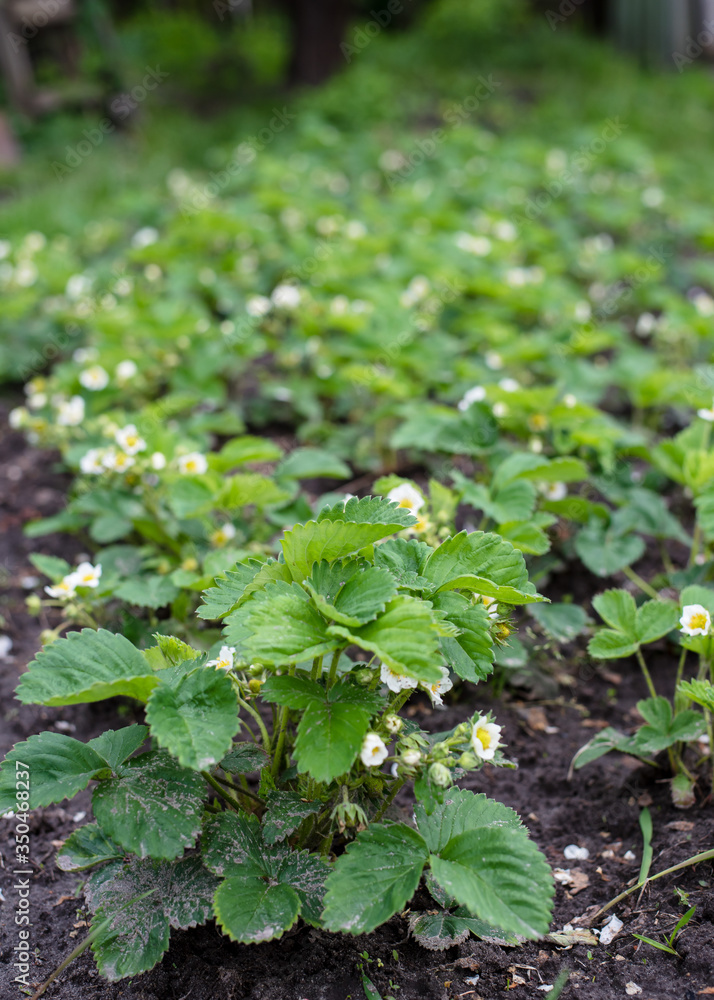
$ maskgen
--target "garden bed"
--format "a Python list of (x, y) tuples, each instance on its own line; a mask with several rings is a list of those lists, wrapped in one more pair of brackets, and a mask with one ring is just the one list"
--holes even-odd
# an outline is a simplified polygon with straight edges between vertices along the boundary
[[(664, 878), (614, 909), (624, 927), (610, 945), (585, 945), (563, 948), (548, 940), (510, 949), (473, 939), (439, 953), (424, 950), (408, 937), (407, 919), (397, 915), (372, 935), (354, 938), (317, 931), (301, 923), (277, 942), (251, 946), (233, 945), (210, 924), (195, 930), (173, 933), (170, 951), (153, 972), (112, 985), (100, 979), (87, 953), (73, 964), (46, 995), (64, 1000), (225, 1000), (356, 1000), (364, 994), (358, 965), (362, 964), (383, 997), (411, 1000), (493, 997), (507, 990), (516, 997), (544, 996), (563, 968), (571, 973), (562, 997), (607, 998), (630, 995), (651, 998), (692, 998), (710, 991), (714, 924), (710, 862)], [(489, 794), (517, 810), (553, 866), (575, 872), (576, 885), (558, 885), (552, 929), (557, 931), (620, 894), (638, 876), (641, 853), (640, 810), (649, 805), (654, 824), (652, 873), (667, 868), (710, 846), (714, 832), (714, 813), (710, 800), (684, 812), (671, 807), (669, 786), (658, 772), (624, 756), (605, 757), (567, 779), (571, 756), (604, 725), (632, 729), (634, 704), (647, 693), (635, 663), (620, 661), (617, 674), (588, 667), (579, 649), (570, 647), (563, 662), (552, 665), (559, 693), (548, 701), (522, 700), (512, 692), (500, 698), (496, 713), (517, 771), (485, 769), (467, 778), (463, 785)], [(8, 659), (0, 661), (0, 694), (4, 708), (0, 751), (4, 754), (15, 742), (48, 728), (86, 741), (110, 727), (138, 721), (133, 704), (112, 702), (58, 709), (18, 706), (12, 695), (20, 673), (39, 646), (39, 626), (25, 611), (22, 577), (35, 574), (26, 558), (37, 545), (22, 538), (21, 525), (31, 517), (46, 516), (61, 506), (67, 479), (52, 470), (52, 454), (26, 449), (19, 434), (3, 433), (0, 477), (2, 557), (8, 584), (3, 603), (4, 629), (15, 643)], [(37, 950), (30, 980), (39, 985), (87, 933), (78, 876), (61, 872), (53, 861), (59, 844), (87, 818), (89, 796), (85, 792), (66, 806), (35, 810), (32, 817), (32, 948)], [(415, 698), (408, 710), (425, 729), (446, 729), (488, 705), (488, 696), (464, 683), (442, 712)], [(638, 942), (632, 932), (660, 939), (675, 926), (684, 901), (697, 912), (676, 943), (679, 958)], [(2, 916), (2, 996), (13, 996), (11, 961), (17, 933), (7, 904)], [(668, 692), (676, 664), (663, 654), (653, 664), (657, 689)], [(78, 544), (65, 538), (43, 540), (42, 551), (73, 559)], [(562, 851), (570, 843), (589, 849), (588, 860), (567, 862)], [(12, 883), (5, 849), (3, 889), (9, 900)], [(11, 834), (11, 823), (2, 820), (4, 845)]]

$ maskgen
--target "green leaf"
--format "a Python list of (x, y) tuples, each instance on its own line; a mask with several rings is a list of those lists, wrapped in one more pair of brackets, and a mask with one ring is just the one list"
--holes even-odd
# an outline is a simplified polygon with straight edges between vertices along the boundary
[(245, 636), (239, 643), (249, 659), (273, 665), (280, 665), (303, 661), (322, 655), (335, 649), (338, 644), (329, 633), (326, 623), (310, 602), (310, 598), (299, 585), (279, 582), (268, 584), (263, 591), (255, 592), (252, 600), (231, 614), (231, 625), (240, 624), (245, 630)]
[(158, 744), (167, 749), (183, 766), (197, 770), (206, 770), (221, 760), (231, 747), (233, 738), (239, 730), (237, 695), (230, 680), (224, 673), (201, 666), (186, 674), (170, 677), (167, 682), (162, 679), (149, 698), (146, 708), (146, 719)]
[[(378, 496), (373, 497), (369, 496), (360, 499), (353, 497), (346, 501), (322, 509), (317, 516), (317, 521), (344, 522), (354, 524), (367, 524), (387, 526), (398, 524), (400, 529), (411, 526), (416, 523), (416, 519), (409, 509), (400, 507), (397, 503)], [(393, 532), (386, 532), (383, 537)]]
[(296, 479), (319, 478), (349, 479), (352, 475), (350, 467), (340, 459), (328, 451), (321, 449), (308, 447), (294, 449), (275, 469), (276, 478), (291, 478)]
[(647, 723), (638, 730), (634, 740), (638, 753), (650, 754), (659, 752), (681, 741), (688, 742), (697, 738), (704, 731), (705, 721), (699, 712), (687, 709), (679, 712), (673, 716), (671, 704), (667, 699), (660, 696), (643, 700), (637, 703), (637, 708)]
[(168, 495), (168, 504), (171, 510), (178, 518), (183, 519), (210, 509), (213, 505), (214, 491), (206, 480), (202, 478), (186, 476), (179, 476), (171, 485)]
[[(34, 809), (72, 797), (85, 788), (94, 777), (108, 776), (110, 772), (106, 761), (94, 748), (66, 735), (53, 732), (43, 732), (15, 745), (3, 762), (0, 771), (0, 813), (16, 808), (16, 793), (19, 786), (15, 772), (29, 770), (29, 791), (29, 808)], [(27, 766), (16, 769), (16, 761)]]
[(50, 579), (57, 582), (70, 573), (72, 568), (70, 564), (63, 559), (38, 553), (31, 553), (29, 559), (33, 566)]
[(417, 889), (428, 854), (426, 843), (420, 834), (403, 824), (384, 825), (372, 824), (369, 829), (358, 834), (357, 838), (337, 860), (327, 882), (323, 920), (326, 929), (358, 934), (371, 932), (397, 912), (401, 911)]
[(639, 488), (634, 488), (627, 491), (627, 503), (612, 516), (612, 528), (618, 534), (624, 534), (632, 531), (662, 539), (672, 538), (686, 545), (691, 545), (691, 539), (681, 525), (678, 519), (669, 511), (664, 497), (650, 490)]
[(534, 604), (529, 607), (529, 612), (535, 619), (546, 634), (551, 638), (562, 643), (570, 642), (583, 632), (588, 622), (588, 617), (584, 609), (574, 604), (557, 603), (553, 604)]
[(611, 589), (594, 597), (592, 602), (595, 609), (607, 624), (617, 631), (632, 639), (636, 637), (637, 631), (636, 627), (637, 609), (634, 599), (630, 593), (621, 589)]
[(645, 551), (645, 543), (639, 535), (631, 534), (619, 536), (609, 530), (598, 520), (594, 520), (580, 530), (575, 540), (575, 548), (578, 555), (588, 569), (595, 574), (602, 577), (612, 575), (640, 559)]
[(266, 844), (271, 845), (283, 840), (296, 830), (306, 818), (318, 812), (324, 807), (320, 801), (305, 801), (297, 792), (283, 791), (274, 791), (267, 794), (267, 810), (263, 817), (263, 838)]
[(658, 600), (649, 600), (637, 609), (636, 632), (638, 643), (648, 643), (660, 638), (676, 628), (679, 620), (680, 613), (678, 604), (672, 601)]
[(389, 571), (401, 589), (419, 592), (432, 589), (430, 581), (422, 575), (425, 564), (434, 550), (424, 542), (400, 538), (387, 540), (374, 548), (374, 564)]
[(212, 902), (218, 879), (204, 868), (198, 858), (188, 857), (171, 862), (133, 859), (127, 864), (113, 863), (92, 875), (84, 889), (88, 904), (94, 912), (93, 928), (109, 921), (93, 941), (92, 948), (100, 973), (111, 982), (152, 969), (168, 948), (170, 928), (184, 929), (204, 923), (212, 917)]
[(114, 772), (125, 761), (142, 746), (149, 734), (148, 726), (135, 724), (116, 731), (108, 730), (98, 737), (89, 741), (87, 745), (93, 748), (107, 763)]
[(261, 688), (261, 697), (268, 702), (274, 702), (282, 706), (286, 706), (292, 709), (305, 709), (314, 702), (323, 700), (325, 696), (325, 689), (319, 684), (304, 677), (283, 676), (269, 676)]
[(422, 681), (434, 683), (442, 677), (439, 669), (442, 659), (439, 652), (437, 633), (429, 604), (411, 596), (401, 595), (388, 604), (384, 613), (375, 620), (359, 628), (346, 628), (336, 625), (328, 628), (328, 633), (377, 654), (383, 663), (399, 674), (405, 674)]
[(498, 936), (498, 929), (479, 919), (470, 915), (465, 907), (461, 907), (453, 913), (446, 910), (441, 910), (434, 912), (414, 912), (409, 919), (409, 927), (411, 934), (419, 945), (431, 951), (441, 951), (465, 942), (472, 933), (480, 937)]
[(548, 931), (552, 909), (553, 881), (550, 867), (537, 847), (529, 838), (526, 829), (510, 826), (486, 826), (455, 835), (441, 851), (440, 856), (430, 855), (432, 873), (441, 886), (472, 913), (487, 922), (508, 932), (536, 940)]
[(69, 836), (56, 856), (56, 866), (63, 871), (82, 871), (103, 863), (122, 858), (124, 854), (123, 850), (108, 837), (96, 823), (91, 823), (77, 829)]
[(228, 477), (213, 499), (212, 507), (230, 513), (249, 506), (254, 506), (260, 509), (271, 505), (280, 503), (289, 498), (290, 494), (275, 483), (273, 479), (257, 473), (241, 473)]
[(458, 589), (467, 589), (509, 604), (521, 604), (544, 600), (528, 580), (528, 574), (522, 554), (497, 534), (478, 531), (468, 534), (464, 531), (442, 543), (425, 564), (424, 575), (431, 581), (435, 591)]
[(491, 673), (494, 654), (489, 625), (488, 611), (483, 604), (472, 604), (462, 595), (451, 592), (442, 592), (433, 599), (434, 608), (444, 612), (447, 620), (459, 628), (462, 632), (456, 637), (441, 637), (440, 647), (447, 664), (461, 677), (474, 683), (484, 679)]
[(209, 467), (214, 470), (223, 473), (238, 465), (250, 462), (270, 462), (279, 460), (282, 456), (282, 449), (269, 439), (246, 435), (229, 440), (218, 453), (212, 453), (208, 455)]
[(242, 943), (261, 943), (279, 937), (295, 923), (299, 916), (301, 903), (299, 895), (291, 886), (280, 883), (270, 885), (263, 877), (236, 876), (226, 879), (215, 893), (214, 908), (216, 919), (223, 932), (232, 940)]
[(714, 712), (714, 686), (709, 681), (693, 679), (686, 681), (681, 681), (677, 691), (689, 699), (706, 708), (711, 712)]
[(353, 522), (347, 520), (347, 513), (354, 513), (356, 506), (349, 512), (348, 508), (355, 500), (348, 501), (341, 513), (345, 516), (340, 520), (333, 519), (330, 515), (334, 508), (326, 508), (320, 512), (319, 521), (309, 521), (303, 525), (299, 524), (284, 534), (282, 545), (285, 562), (290, 569), (294, 580), (300, 582), (310, 575), (313, 565), (325, 559), (329, 562), (346, 557), (387, 536), (416, 523), (416, 519), (406, 510), (385, 502), (367, 498), (379, 506), (365, 506), (364, 511), (365, 516), (370, 513), (374, 516), (389, 514), (392, 519), (386, 523), (378, 521)]
[(314, 565), (311, 578), (305, 581), (305, 585), (322, 615), (344, 626), (359, 626), (373, 619), (385, 609), (386, 603), (396, 596), (397, 588), (394, 579), (387, 570), (361, 564), (354, 560), (346, 562), (338, 562), (330, 564), (325, 561)]
[(200, 775), (181, 766), (165, 751), (151, 751), (132, 758), (120, 768), (117, 776), (102, 782), (94, 791), (92, 804), (95, 817), (106, 833), (121, 846), (141, 857), (174, 858), (193, 844), (199, 832), (205, 794), (205, 785)]
[(511, 521), (498, 524), (498, 533), (518, 550), (527, 554), (542, 555), (548, 552), (552, 546), (550, 540), (541, 527), (531, 521), (527, 522), (519, 521)]
[(425, 839), (430, 852), (437, 854), (455, 837), (467, 831), (484, 827), (522, 829), (521, 819), (515, 811), (481, 793), (477, 794), (465, 789), (451, 787), (446, 792), (444, 800), (429, 815), (421, 804), (417, 804), (414, 809), (416, 822), (419, 831)]
[(612, 659), (628, 657), (634, 654), (639, 647), (638, 641), (629, 638), (621, 632), (609, 629), (600, 629), (588, 643), (588, 652), (591, 657), (599, 659)]
[(610, 726), (600, 732), (586, 744), (578, 750), (573, 759), (571, 765), (573, 769), (577, 770), (613, 750), (631, 754), (637, 754), (635, 738), (626, 736)]
[(234, 569), (227, 572), (224, 578), (216, 579), (215, 586), (203, 592), (203, 604), (197, 609), (197, 616), (205, 620), (216, 620), (223, 617), (232, 611), (238, 604), (245, 591), (246, 586), (254, 579), (263, 565), (256, 560), (251, 560), (245, 564), (238, 564)]
[(200, 655), (187, 643), (175, 636), (156, 633), (152, 636), (156, 641), (158, 647), (169, 664), (175, 666), (183, 662), (195, 659)]
[(150, 574), (125, 581), (115, 590), (115, 596), (131, 605), (156, 609), (169, 605), (179, 595), (179, 589), (168, 576), (157, 574)]
[(148, 666), (143, 654), (124, 636), (103, 630), (84, 629), (80, 632), (73, 632), (47, 646), (29, 665), (18, 686), (17, 697), (24, 704), (40, 704), (54, 706), (100, 701), (117, 695), (125, 695), (145, 702), (159, 679)]
[(240, 743), (234, 745), (232, 749), (220, 762), (220, 767), (226, 772), (232, 774), (245, 774), (260, 770), (268, 764), (270, 760), (269, 756), (263, 748), (251, 743)]

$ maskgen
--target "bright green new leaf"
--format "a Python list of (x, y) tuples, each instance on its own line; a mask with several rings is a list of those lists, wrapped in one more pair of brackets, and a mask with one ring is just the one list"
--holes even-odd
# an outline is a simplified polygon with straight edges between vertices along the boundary
[(469, 830), (485, 827), (508, 827), (516, 829), (522, 828), (521, 819), (515, 811), (482, 793), (476, 794), (468, 790), (452, 787), (447, 790), (443, 801), (429, 815), (420, 803), (415, 806), (415, 815), (417, 826), (431, 852), (437, 854), (455, 837)]
[(636, 627), (637, 609), (634, 599), (630, 593), (621, 589), (611, 589), (594, 597), (592, 602), (596, 611), (611, 628), (633, 639), (636, 637)]
[(237, 695), (229, 678), (223, 672), (200, 666), (187, 674), (172, 677), (166, 682), (162, 679), (149, 698), (146, 708), (146, 719), (151, 727), (152, 736), (184, 766), (198, 770), (206, 770), (221, 760), (231, 747), (233, 738), (239, 730)]
[(651, 600), (646, 602), (638, 608), (636, 620), (636, 633), (639, 644), (651, 642), (662, 637), (677, 627), (680, 614), (679, 607), (675, 602), (663, 600)]
[(429, 559), (424, 569), (424, 575), (430, 580), (435, 591), (459, 589), (467, 589), (509, 604), (522, 604), (544, 600), (529, 581), (527, 569), (522, 554), (497, 534), (478, 531), (468, 534), (464, 531), (442, 543)]
[(272, 478), (255, 473), (241, 473), (226, 478), (223, 484), (214, 497), (211, 507), (229, 513), (250, 506), (261, 508), (282, 502), (289, 498), (290, 493), (279, 487)]
[(299, 585), (278, 582), (268, 584), (263, 591), (255, 592), (253, 599), (231, 614), (230, 622), (232, 626), (239, 625), (245, 630), (245, 637), (240, 640), (241, 648), (249, 659), (275, 665), (281, 665), (307, 660), (335, 650), (337, 643), (329, 633), (325, 621), (312, 605), (309, 597)]
[(687, 681), (681, 681), (677, 691), (689, 699), (706, 708), (711, 712), (714, 712), (714, 686), (708, 680), (701, 680), (694, 679)]
[(651, 754), (659, 752), (681, 741), (686, 742), (696, 739), (704, 731), (705, 723), (701, 713), (686, 709), (673, 716), (672, 706), (666, 698), (660, 696), (639, 701), (636, 707), (646, 722), (635, 735), (634, 741), (639, 753)]
[(440, 640), (440, 647), (447, 664), (462, 678), (476, 683), (484, 679), (491, 673), (494, 654), (489, 625), (490, 621), (487, 610), (483, 604), (473, 604), (460, 594), (446, 591), (436, 595), (433, 601), (434, 609), (445, 612), (448, 621), (459, 628), (460, 634), (455, 637), (444, 636)]
[(382, 825), (374, 823), (369, 829), (358, 834), (357, 838), (337, 860), (327, 882), (323, 920), (326, 929), (356, 934), (369, 933), (405, 907), (417, 888), (428, 856), (427, 845), (420, 834), (403, 824)]
[(591, 657), (598, 659), (612, 659), (623, 658), (633, 655), (639, 647), (637, 640), (629, 638), (621, 632), (609, 629), (600, 629), (591, 639), (588, 644), (588, 652)]
[(98, 701), (121, 694), (144, 702), (159, 679), (150, 668), (141, 652), (126, 637), (104, 630), (84, 629), (80, 632), (73, 632), (45, 647), (29, 665), (18, 686), (17, 697), (24, 704), (40, 704), (55, 706)]
[(256, 560), (251, 560), (245, 564), (238, 564), (234, 569), (227, 572), (225, 577), (217, 579), (214, 586), (203, 592), (203, 604), (197, 609), (197, 616), (205, 620), (215, 620), (223, 617), (237, 607), (247, 585), (254, 579), (263, 565)]
[(337, 562), (330, 564), (324, 561), (314, 566), (311, 578), (305, 581), (305, 585), (312, 596), (318, 609), (324, 617), (345, 626), (359, 626), (373, 619), (384, 610), (386, 605), (397, 594), (397, 586), (391, 574), (385, 569), (360, 564), (355, 560), (344, 562)]

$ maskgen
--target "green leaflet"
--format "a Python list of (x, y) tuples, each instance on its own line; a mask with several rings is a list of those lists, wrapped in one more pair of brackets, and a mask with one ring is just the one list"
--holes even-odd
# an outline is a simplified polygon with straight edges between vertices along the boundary
[(150, 574), (125, 581), (115, 590), (115, 596), (120, 598), (128, 604), (140, 607), (148, 607), (154, 609), (164, 607), (172, 602), (179, 594), (179, 589), (168, 576), (163, 576), (159, 574)]
[(676, 626), (679, 615), (678, 605), (672, 601), (649, 600), (637, 608), (633, 596), (621, 589), (611, 589), (593, 598), (593, 605), (600, 615), (612, 628), (598, 631), (588, 644), (588, 652), (595, 658), (621, 658), (634, 654), (641, 644), (653, 641), (665, 635)]
[(445, 794), (444, 801), (429, 815), (421, 804), (417, 804), (414, 809), (417, 826), (432, 853), (439, 854), (450, 840), (464, 832), (483, 827), (488, 827), (522, 829), (521, 820), (517, 813), (499, 802), (489, 798), (483, 793), (475, 794), (469, 790), (452, 787)]
[(522, 604), (544, 600), (528, 580), (528, 574), (522, 554), (497, 534), (478, 531), (468, 534), (463, 531), (444, 542), (429, 559), (424, 569), (424, 575), (430, 580), (434, 591), (460, 589), (471, 590), (509, 604)]
[(688, 681), (682, 681), (677, 690), (683, 695), (689, 699), (708, 709), (710, 712), (714, 712), (714, 687), (709, 681), (693, 679)]
[(263, 817), (263, 838), (266, 844), (271, 845), (284, 840), (301, 825), (304, 819), (319, 812), (323, 807), (323, 803), (316, 801), (311, 802), (303, 800), (298, 793), (286, 791), (274, 791), (267, 794), (267, 810)]
[(120, 859), (124, 856), (123, 850), (115, 844), (104, 833), (96, 823), (91, 823), (79, 828), (70, 835), (56, 855), (56, 866), (64, 871), (81, 871), (109, 861)]
[(146, 719), (157, 742), (168, 750), (182, 766), (205, 771), (220, 761), (228, 751), (239, 728), (237, 695), (229, 678), (223, 672), (200, 666), (185, 674), (162, 679), (149, 698), (146, 708)]
[(377, 654), (381, 660), (397, 673), (404, 674), (426, 682), (437, 682), (441, 675), (439, 670), (442, 660), (439, 650), (437, 633), (429, 604), (411, 596), (400, 595), (387, 605), (385, 612), (374, 621), (361, 627), (348, 629), (337, 625), (328, 628), (328, 633)]
[(275, 478), (282, 479), (329, 478), (342, 479), (349, 479), (352, 474), (350, 467), (344, 462), (330, 452), (323, 449), (308, 447), (294, 449), (275, 469)]
[(529, 607), (529, 612), (547, 635), (559, 642), (564, 643), (570, 642), (583, 632), (588, 622), (588, 616), (583, 608), (576, 604), (556, 603), (554, 604), (534, 604)]
[(0, 773), (0, 813), (16, 808), (18, 782), (16, 778), (16, 761), (28, 766), (19, 770), (29, 772), (29, 808), (33, 809), (70, 798), (86, 787), (94, 777), (108, 776), (111, 772), (104, 758), (92, 747), (63, 734), (51, 732), (43, 732), (15, 745), (4, 760)]
[(430, 581), (422, 575), (427, 560), (434, 550), (428, 544), (413, 539), (409, 540), (400, 538), (387, 540), (374, 548), (374, 561), (376, 566), (387, 569), (396, 581), (399, 588), (411, 591), (420, 592), (431, 589)]
[(233, 774), (250, 773), (261, 769), (269, 763), (270, 758), (264, 749), (251, 743), (239, 743), (234, 745), (230, 751), (220, 762), (220, 767), (228, 773)]
[(535, 844), (530, 841), (524, 828), (487, 826), (470, 830), (453, 837), (438, 855), (432, 854), (430, 860), (433, 875), (442, 887), (473, 914), (485, 921), (508, 932), (536, 939), (547, 933), (552, 909), (553, 883), (549, 866)]
[(445, 612), (448, 621), (460, 629), (460, 634), (455, 637), (441, 637), (440, 648), (448, 665), (462, 678), (476, 683), (484, 679), (491, 673), (494, 654), (489, 625), (488, 611), (483, 604), (474, 605), (460, 594), (444, 591), (433, 598), (433, 608)]
[(612, 750), (617, 750), (621, 752), (635, 754), (637, 753), (635, 737), (629, 737), (609, 726), (602, 730), (591, 740), (577, 751), (572, 761), (571, 767), (576, 770), (599, 758)]
[(310, 659), (332, 651), (338, 645), (331, 635), (324, 620), (311, 604), (309, 596), (299, 585), (278, 582), (268, 584), (263, 591), (256, 592), (251, 600), (232, 614), (229, 620), (232, 627), (240, 624), (242, 631), (240, 645), (247, 658), (275, 665), (282, 665)]
[(397, 588), (392, 575), (385, 569), (366, 565), (352, 560), (345, 562), (337, 562), (330, 564), (325, 561), (314, 565), (312, 576), (304, 582), (318, 609), (325, 618), (346, 626), (359, 626), (373, 619), (385, 609), (386, 603), (396, 596)]
[(119, 769), (117, 776), (101, 782), (94, 792), (92, 805), (95, 817), (107, 835), (123, 847), (141, 857), (165, 858), (170, 859), (176, 857), (193, 844), (199, 832), (205, 794), (205, 785), (200, 775), (181, 766), (166, 751), (151, 751), (132, 758)]
[[(443, 909), (435, 912), (413, 912), (409, 919), (409, 929), (416, 942), (430, 951), (441, 951), (466, 941), (472, 933), (479, 937), (491, 938), (501, 936), (498, 929), (478, 918), (472, 916), (465, 907), (459, 907), (453, 913)], [(510, 943), (517, 944), (515, 937)]]
[(673, 715), (672, 706), (666, 698), (660, 696), (639, 701), (636, 707), (647, 723), (639, 729), (634, 738), (634, 744), (639, 754), (654, 754), (680, 741), (687, 742), (697, 738), (704, 730), (705, 722), (701, 713), (688, 709), (683, 710)]
[(323, 922), (326, 929), (354, 934), (369, 933), (403, 908), (415, 892), (428, 856), (427, 845), (420, 834), (403, 824), (372, 824), (369, 829), (358, 834), (357, 838), (337, 860), (327, 882)]
[(17, 698), (25, 704), (40, 704), (54, 706), (93, 702), (119, 695), (129, 696), (145, 702), (159, 679), (148, 666), (143, 654), (124, 636), (104, 630), (83, 629), (53, 642), (38, 654), (21, 678), (17, 690)]
[(245, 564), (238, 564), (234, 569), (227, 572), (224, 578), (217, 579), (214, 586), (203, 592), (203, 604), (197, 609), (197, 615), (204, 620), (215, 620), (223, 617), (234, 609), (243, 595), (246, 587), (256, 576), (262, 565), (256, 560), (251, 560)]
[(576, 552), (587, 568), (597, 575), (604, 577), (612, 575), (635, 562), (644, 554), (645, 544), (641, 536), (633, 534), (619, 535), (604, 526), (600, 520), (592, 519), (577, 535), (575, 541)]
[(94, 913), (93, 926), (97, 926), (109, 918), (110, 922), (95, 938), (92, 947), (99, 970), (111, 982), (149, 970), (158, 962), (168, 947), (170, 927), (184, 929), (204, 923), (213, 915), (212, 900), (218, 881), (195, 857), (186, 857), (173, 862), (131, 859), (128, 864), (113, 861), (91, 876), (85, 887), (86, 902)]

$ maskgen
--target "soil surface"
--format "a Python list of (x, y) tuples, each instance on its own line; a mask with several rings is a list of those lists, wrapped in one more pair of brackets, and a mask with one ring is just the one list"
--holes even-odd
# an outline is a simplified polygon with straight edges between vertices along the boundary
[[(75, 961), (48, 990), (46, 997), (62, 1000), (365, 1000), (359, 967), (361, 963), (384, 1000), (492, 1000), (498, 996), (545, 997), (563, 969), (570, 975), (560, 997), (600, 1000), (631, 996), (646, 1000), (691, 1000), (714, 992), (714, 869), (708, 861), (665, 877), (613, 908), (623, 927), (611, 943), (563, 947), (549, 940), (509, 948), (473, 939), (439, 953), (426, 951), (408, 937), (407, 918), (397, 915), (372, 935), (354, 938), (326, 934), (300, 924), (278, 941), (257, 946), (232, 945), (213, 925), (172, 934), (171, 947), (161, 964), (143, 976), (109, 985), (98, 976), (90, 953)], [(570, 870), (572, 885), (557, 883), (553, 931), (601, 907), (636, 880), (641, 859), (640, 810), (649, 805), (654, 825), (652, 874), (713, 846), (714, 812), (710, 798), (685, 811), (672, 808), (665, 770), (644, 767), (630, 758), (608, 755), (568, 779), (569, 762), (576, 750), (606, 724), (629, 730), (636, 724), (634, 705), (647, 694), (636, 664), (618, 660), (617, 671), (594, 668), (579, 648), (569, 647), (561, 660), (545, 664), (554, 698), (537, 700), (512, 691), (491, 704), (486, 689), (462, 685), (442, 712), (416, 700), (408, 709), (426, 729), (443, 730), (492, 704), (518, 770), (485, 768), (463, 784), (491, 795), (517, 810), (554, 867)], [(28, 541), (20, 533), (24, 521), (59, 510), (68, 481), (54, 468), (55, 456), (26, 448), (20, 435), (4, 431), (0, 436), (0, 565), (3, 574), (0, 631), (13, 639), (11, 654), (0, 662), (0, 754), (31, 734), (50, 728), (87, 740), (107, 729), (133, 722), (134, 708), (117, 702), (57, 709), (19, 706), (12, 696), (19, 675), (38, 648), (41, 624), (25, 612), (28, 576), (38, 576), (28, 561), (29, 552), (38, 550), (74, 559), (81, 545), (65, 536)], [(77, 826), (90, 820), (88, 792), (66, 804), (34, 811), (30, 822), (33, 869), (31, 880), (31, 981), (38, 986), (87, 934), (79, 876), (61, 872), (53, 863), (57, 848)], [(18, 942), (12, 872), (12, 822), (0, 819), (0, 882), (4, 895), (0, 925), (0, 998), (11, 1000), (25, 995), (14, 981), (13, 948)], [(691, 905), (697, 910), (676, 943), (677, 957), (636, 940), (633, 932), (662, 940)], [(655, 684), (669, 695), (676, 664), (664, 650), (654, 665)], [(587, 860), (567, 861), (562, 850), (572, 844), (589, 849)]]

